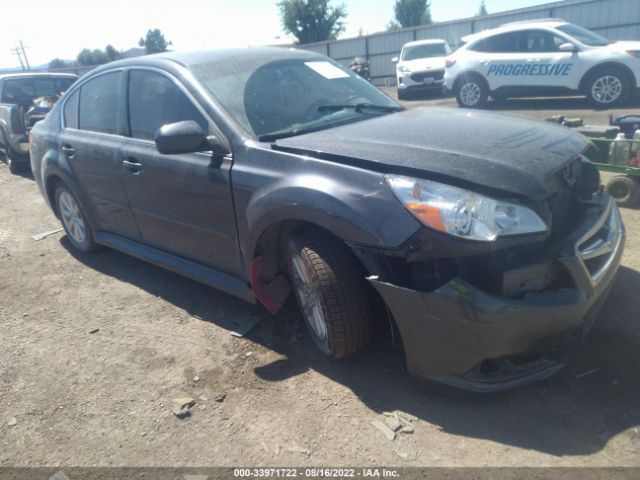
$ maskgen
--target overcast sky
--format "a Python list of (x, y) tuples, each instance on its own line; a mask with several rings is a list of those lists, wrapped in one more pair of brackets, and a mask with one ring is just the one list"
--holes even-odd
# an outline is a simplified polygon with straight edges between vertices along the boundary
[[(234, 47), (279, 43), (286, 37), (282, 32), (275, 0), (0, 0), (3, 21), (0, 27), (0, 68), (19, 66), (18, 58), (10, 51), (21, 39), (24, 43), (31, 66), (47, 63), (53, 58), (74, 59), (82, 48), (103, 48), (109, 43), (122, 50), (137, 46), (137, 40), (151, 28), (160, 28), (176, 50)], [(344, 0), (348, 12), (346, 36), (355, 36), (361, 28), (366, 33), (380, 31), (392, 17), (394, 0)], [(432, 17), (436, 22), (475, 15), (480, 0), (431, 0)], [(486, 0), (487, 10), (494, 12), (545, 3), (549, 0)]]

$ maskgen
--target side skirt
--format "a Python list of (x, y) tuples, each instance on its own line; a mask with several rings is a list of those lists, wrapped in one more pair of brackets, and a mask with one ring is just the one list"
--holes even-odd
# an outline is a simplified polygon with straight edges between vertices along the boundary
[(247, 281), (212, 268), (136, 241), (125, 238), (118, 235), (97, 230), (94, 234), (96, 242), (171, 271), (240, 298), (254, 304), (256, 301)]

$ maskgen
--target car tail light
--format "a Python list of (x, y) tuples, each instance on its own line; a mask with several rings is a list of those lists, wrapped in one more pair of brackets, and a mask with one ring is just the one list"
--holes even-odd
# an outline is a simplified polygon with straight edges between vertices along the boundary
[(636, 58), (640, 58), (640, 50), (627, 50), (626, 53)]
[(445, 68), (449, 68), (455, 65), (456, 61), (456, 60), (448, 58), (446, 58), (445, 61)]

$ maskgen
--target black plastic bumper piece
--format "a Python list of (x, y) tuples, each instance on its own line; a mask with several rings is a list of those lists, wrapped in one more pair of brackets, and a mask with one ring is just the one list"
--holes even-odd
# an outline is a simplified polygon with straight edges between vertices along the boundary
[(568, 239), (561, 261), (573, 277), (576, 288), (530, 293), (519, 299), (493, 296), (457, 277), (432, 292), (422, 292), (380, 281), (373, 277), (368, 279), (383, 298), (394, 317), (403, 342), (408, 370), (413, 375), (470, 391), (491, 392), (509, 389), (548, 377), (562, 367), (567, 357), (586, 337), (608, 292), (619, 266), (624, 246), (624, 230), (617, 207), (608, 196), (604, 196), (585, 221)]

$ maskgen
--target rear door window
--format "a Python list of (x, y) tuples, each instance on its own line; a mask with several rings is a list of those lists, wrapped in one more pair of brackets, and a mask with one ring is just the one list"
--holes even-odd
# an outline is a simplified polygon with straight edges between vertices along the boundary
[(129, 77), (129, 117), (132, 137), (147, 140), (153, 140), (157, 130), (164, 125), (181, 121), (192, 120), (197, 122), (202, 128), (205, 133), (209, 132), (208, 122), (199, 110), (180, 88), (169, 78), (156, 72), (141, 70), (132, 70)]
[(78, 118), (79, 96), (79, 90), (76, 90), (71, 96), (66, 99), (64, 107), (64, 119), (65, 127), (77, 129), (78, 127)]
[(515, 32), (509, 32), (492, 36), (481, 40), (471, 47), (470, 50), (489, 53), (508, 53), (523, 52), (523, 37), (522, 32), (517, 31)]
[(79, 119), (79, 128), (84, 130), (103, 133), (116, 134), (120, 132), (119, 118), (120, 106), (122, 98), (122, 72), (113, 72), (101, 75), (88, 81), (81, 87), (80, 96)]

